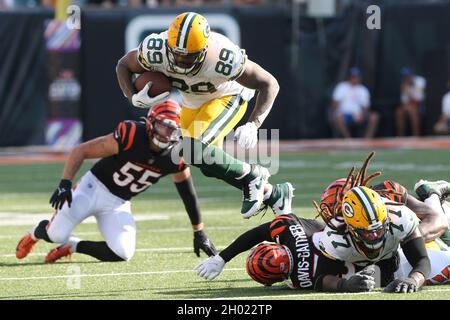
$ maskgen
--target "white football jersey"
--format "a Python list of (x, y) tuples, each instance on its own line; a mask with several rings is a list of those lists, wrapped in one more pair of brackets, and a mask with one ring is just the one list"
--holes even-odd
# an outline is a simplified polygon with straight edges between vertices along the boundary
[(199, 70), (186, 75), (173, 72), (170, 68), (166, 49), (167, 31), (158, 34), (154, 33), (146, 37), (138, 47), (138, 60), (141, 66), (147, 70), (152, 71), (157, 71), (165, 74), (172, 81), (172, 86), (180, 91), (183, 101), (184, 106), (191, 109), (196, 109), (205, 103), (213, 99), (231, 95), (239, 94), (247, 101), (253, 97), (255, 91), (244, 87), (235, 81), (244, 71), (247, 58), (245, 50), (241, 49), (226, 37), (218, 33), (211, 32), (208, 41), (208, 47), (206, 56)]
[(419, 221), (415, 213), (405, 206), (388, 206), (388, 214), (390, 221), (386, 234), (386, 238), (383, 248), (377, 256), (370, 259), (359, 252), (352, 238), (348, 232), (344, 234), (340, 234), (327, 226), (321, 234), (320, 238), (319, 247), (326, 257), (347, 262), (353, 263), (359, 266), (364, 266), (372, 264), (378, 261), (388, 259), (395, 255), (402, 241), (410, 236), (418, 226)]
[[(447, 283), (450, 279), (450, 252), (448, 247), (440, 239), (436, 239), (436, 243), (438, 243), (439, 249), (427, 249), (427, 253), (430, 260), (431, 268), (430, 274), (427, 278), (427, 284), (442, 284)], [(399, 251), (399, 255), (400, 261), (398, 270), (395, 273), (395, 278), (408, 277), (410, 272), (412, 271), (412, 266), (410, 265), (403, 252), (400, 247)]]

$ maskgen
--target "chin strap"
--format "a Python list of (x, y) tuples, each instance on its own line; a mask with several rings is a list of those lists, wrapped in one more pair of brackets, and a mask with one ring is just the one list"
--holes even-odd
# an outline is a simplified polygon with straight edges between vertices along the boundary
[(157, 146), (162, 149), (165, 149), (169, 147), (170, 143), (171, 142), (162, 142), (157, 139), (154, 137), (152, 137), (152, 142)]

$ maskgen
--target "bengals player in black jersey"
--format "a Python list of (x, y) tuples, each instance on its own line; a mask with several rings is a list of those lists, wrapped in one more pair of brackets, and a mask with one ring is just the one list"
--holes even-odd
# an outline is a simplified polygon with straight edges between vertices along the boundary
[(222, 271), (226, 263), (233, 259), (237, 255), (254, 247), (248, 256), (246, 264), (247, 273), (256, 281), (265, 285), (271, 285), (275, 283), (287, 280), (287, 284), (294, 289), (313, 290), (315, 281), (315, 265), (321, 253), (317, 245), (315, 235), (319, 235), (325, 226), (321, 221), (299, 217), (292, 213), (291, 204), (291, 198), (285, 197), (283, 209), (275, 212), (276, 216), (273, 221), (265, 223), (242, 234), (232, 243), (217, 255), (202, 262), (196, 268), (197, 273), (200, 277), (210, 280), (215, 279)]
[[(131, 213), (130, 199), (144, 191), (163, 177), (170, 174), (183, 201), (194, 231), (194, 251), (199, 257), (201, 248), (208, 256), (215, 255), (215, 248), (204, 232), (198, 202), (189, 167), (185, 164), (182, 158), (173, 156), (179, 142), (180, 106), (174, 101), (169, 100), (152, 108), (144, 121), (124, 121), (119, 124), (113, 133), (85, 142), (72, 150), (66, 162), (59, 186), (50, 199), (50, 203), (57, 210), (51, 220), (43, 220), (22, 238), (16, 248), (16, 257), (21, 260), (28, 255), (39, 240), (61, 244), (49, 252), (45, 259), (48, 264), (76, 252), (86, 254), (103, 261), (126, 261), (132, 258), (135, 251), (136, 228), (134, 219)], [(89, 216), (95, 216), (101, 233), (105, 241), (84, 241), (71, 234), (72, 230)], [(81, 179), (77, 186), (72, 189), (72, 182), (84, 159), (101, 158)]]

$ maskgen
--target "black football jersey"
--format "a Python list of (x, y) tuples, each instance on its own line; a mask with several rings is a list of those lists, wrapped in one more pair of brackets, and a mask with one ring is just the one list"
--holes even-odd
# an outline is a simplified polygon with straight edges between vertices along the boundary
[(183, 171), (187, 166), (181, 158), (175, 163), (172, 159), (171, 151), (174, 146), (165, 150), (161, 153), (155, 153), (150, 150), (149, 145), (148, 126), (145, 122), (129, 121), (123, 121), (117, 127), (114, 132), (114, 136), (119, 146), (119, 153), (115, 155), (101, 159), (92, 167), (91, 171), (109, 190), (113, 194), (127, 201), (134, 196), (144, 191), (153, 184), (157, 183), (160, 178), (166, 175)]
[(280, 244), (285, 245), (290, 251), (294, 262), (290, 276), (293, 287), (298, 289), (313, 290), (315, 280), (314, 277), (315, 265), (317, 258), (321, 253), (314, 245), (312, 241), (312, 237), (314, 233), (324, 230), (324, 224), (316, 220), (300, 218), (293, 214), (277, 216), (270, 225), (271, 236), (273, 240)]

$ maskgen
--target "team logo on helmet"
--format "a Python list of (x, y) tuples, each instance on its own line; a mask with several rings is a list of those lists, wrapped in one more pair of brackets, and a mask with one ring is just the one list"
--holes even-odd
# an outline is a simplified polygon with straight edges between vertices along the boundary
[(262, 284), (270, 286), (274, 283), (286, 280), (289, 276), (292, 270), (292, 257), (290, 252), (286, 247), (276, 243), (269, 243), (265, 242), (258, 245), (252, 249), (246, 261), (246, 268), (247, 272), (252, 279)]
[(364, 186), (359, 186), (351, 189), (346, 193), (343, 200), (344, 218), (351, 236), (361, 244), (360, 249), (365, 253), (364, 249), (375, 250), (381, 249), (384, 243), (388, 221), (387, 207), (378, 193)]
[(354, 212), (352, 206), (347, 203), (344, 203), (343, 206), (343, 212), (347, 217), (352, 218), (354, 216)]

